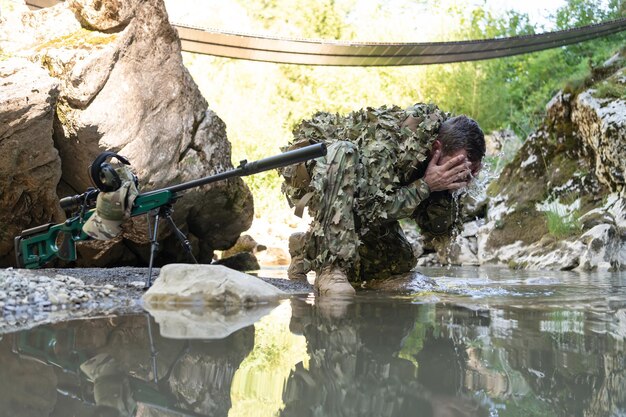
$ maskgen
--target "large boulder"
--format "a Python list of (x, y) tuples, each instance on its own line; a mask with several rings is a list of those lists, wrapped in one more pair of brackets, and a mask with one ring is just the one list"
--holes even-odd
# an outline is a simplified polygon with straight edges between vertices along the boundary
[(626, 269), (626, 191), (624, 179), (626, 167), (626, 100), (623, 94), (626, 82), (623, 56), (618, 55), (603, 66), (594, 71), (580, 90), (569, 89), (558, 93), (548, 104), (545, 122), (536, 132), (529, 136), (514, 158), (504, 169), (499, 178), (489, 188), (490, 199), (485, 225), (478, 231), (477, 256), (480, 264), (491, 263), (503, 263), (516, 268), (579, 270), (608, 269)]
[(61, 176), (61, 161), (52, 139), (54, 107), (59, 91), (59, 82), (40, 67), (22, 58), (10, 58), (5, 60), (0, 60), (0, 77), (2, 81), (0, 100), (0, 264), (8, 265), (14, 263), (13, 246), (13, 238), (22, 230), (34, 225), (63, 220), (56, 193), (56, 187)]
[[(45, 69), (58, 86), (58, 95), (48, 102), (54, 110), (54, 143), (62, 160), (62, 176), (58, 188), (60, 197), (81, 192), (91, 185), (86, 168), (101, 151), (114, 151), (129, 159), (140, 180), (140, 191), (147, 191), (199, 178), (232, 168), (225, 124), (211, 111), (182, 62), (180, 42), (176, 30), (170, 25), (162, 0), (132, 1), (105, 0), (101, 1), (73, 0), (39, 11), (23, 13), (18, 20), (0, 25), (0, 46), (6, 53), (23, 56)], [(186, 191), (176, 203), (173, 218), (195, 245), (196, 256), (202, 262), (211, 262), (214, 249), (226, 249), (233, 245), (242, 231), (251, 226), (253, 211), (251, 193), (239, 177)], [(81, 265), (144, 264), (149, 254), (145, 219), (136, 219), (115, 242), (87, 242), (79, 247)], [(185, 258), (174, 236), (164, 230), (159, 259), (161, 263)], [(45, 207), (59, 209), (53, 198)], [(26, 225), (33, 226), (41, 222), (34, 219)], [(30, 210), (40, 210), (39, 205), (31, 205)]]

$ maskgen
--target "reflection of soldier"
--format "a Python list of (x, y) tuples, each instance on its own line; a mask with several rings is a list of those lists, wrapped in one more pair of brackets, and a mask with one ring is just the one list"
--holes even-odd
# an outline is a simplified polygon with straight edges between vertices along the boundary
[[(480, 416), (485, 413), (474, 403), (448, 392), (431, 392), (418, 379), (418, 369), (411, 361), (401, 358), (398, 354), (405, 339), (414, 325), (420, 306), (405, 303), (378, 305), (372, 303), (343, 305), (343, 312), (338, 306), (340, 300), (334, 299), (312, 307), (301, 300), (292, 300), (292, 314), (291, 330), (305, 335), (309, 357), (308, 369), (299, 363), (287, 381), (283, 395), (284, 407), (281, 416), (405, 416), (409, 415), (432, 416)], [(449, 413), (462, 407), (451, 407), (444, 404), (464, 404), (469, 412)], [(445, 350), (448, 361), (455, 360), (454, 351)], [(427, 362), (429, 358), (420, 358), (420, 374), (422, 361)], [(453, 379), (463, 378), (461, 373)]]
[(294, 148), (312, 142), (325, 142), (328, 146), (327, 156), (317, 161), (285, 168), (282, 172), (285, 178), (284, 191), (297, 212), (307, 206), (315, 218), (307, 235), (291, 238), (292, 260), (290, 279), (303, 279), (306, 271), (313, 270), (317, 273), (315, 287), (321, 293), (355, 293), (348, 280), (357, 281), (363, 277), (380, 278), (408, 271), (415, 265), (415, 257), (397, 221), (402, 218), (415, 217), (421, 229), (433, 236), (449, 234), (457, 217), (450, 191), (464, 187), (478, 171), (485, 151), (484, 136), (476, 122), (464, 116), (450, 118), (434, 105), (416, 104), (405, 111), (397, 107), (360, 110), (344, 117), (327, 113), (318, 113), (310, 120), (304, 121), (294, 130)]

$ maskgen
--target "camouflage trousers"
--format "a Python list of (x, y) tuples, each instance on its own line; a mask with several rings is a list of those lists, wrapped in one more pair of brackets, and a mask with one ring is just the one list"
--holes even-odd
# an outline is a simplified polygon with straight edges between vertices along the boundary
[(404, 235), (398, 222), (381, 218), (380, 221), (372, 220), (372, 213), (367, 211), (369, 207), (358, 207), (357, 195), (364, 191), (356, 189), (362, 170), (359, 161), (358, 149), (352, 142), (338, 141), (331, 144), (328, 148), (326, 157), (318, 160), (312, 172), (311, 179), (312, 195), (309, 205), (309, 211), (314, 219), (309, 230), (304, 238), (306, 242), (303, 246), (305, 269), (319, 271), (325, 266), (336, 265), (347, 271), (351, 280), (358, 281), (377, 278), (384, 278), (397, 274), (407, 272), (415, 265), (416, 260), (411, 246)]

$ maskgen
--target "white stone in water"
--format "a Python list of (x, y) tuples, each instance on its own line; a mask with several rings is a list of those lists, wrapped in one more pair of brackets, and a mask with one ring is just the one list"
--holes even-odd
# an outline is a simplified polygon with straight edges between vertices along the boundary
[(143, 297), (143, 301), (149, 305), (168, 304), (199, 305), (247, 305), (261, 303), (276, 299), (286, 293), (255, 277), (228, 268), (221, 265), (168, 264), (161, 268), (159, 277)]

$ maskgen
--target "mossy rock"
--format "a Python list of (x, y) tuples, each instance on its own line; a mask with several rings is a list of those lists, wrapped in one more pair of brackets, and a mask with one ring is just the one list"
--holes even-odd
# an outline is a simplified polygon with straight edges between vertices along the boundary
[(542, 237), (548, 233), (547, 223), (544, 215), (531, 206), (518, 209), (502, 218), (500, 223), (500, 227), (494, 229), (489, 236), (487, 243), (487, 249), (495, 249), (521, 241), (526, 245), (539, 241)]
[(55, 38), (38, 46), (36, 51), (43, 51), (47, 49), (86, 49), (91, 50), (95, 46), (105, 45), (113, 42), (116, 40), (118, 35), (115, 33), (105, 33), (96, 31), (92, 31), (81, 27), (80, 29), (67, 35)]

